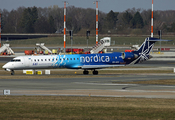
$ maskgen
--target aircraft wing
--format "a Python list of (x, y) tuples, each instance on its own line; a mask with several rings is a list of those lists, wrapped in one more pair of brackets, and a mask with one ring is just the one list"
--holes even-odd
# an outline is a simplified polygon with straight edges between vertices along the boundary
[(126, 66), (124, 65), (82, 65), (84, 66), (79, 66), (79, 68), (84, 69), (99, 69), (104, 68), (115, 67)]

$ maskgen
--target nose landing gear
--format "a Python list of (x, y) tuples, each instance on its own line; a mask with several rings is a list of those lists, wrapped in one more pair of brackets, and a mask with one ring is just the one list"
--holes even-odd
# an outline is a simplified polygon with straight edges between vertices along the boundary
[(13, 69), (12, 71), (11, 69), (11, 75), (14, 75), (15, 74)]

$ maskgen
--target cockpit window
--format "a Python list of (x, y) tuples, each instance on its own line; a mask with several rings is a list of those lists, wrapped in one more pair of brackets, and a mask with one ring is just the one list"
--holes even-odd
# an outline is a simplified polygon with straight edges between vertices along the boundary
[(11, 62), (21, 62), (21, 60), (19, 59), (15, 59), (11, 60)]

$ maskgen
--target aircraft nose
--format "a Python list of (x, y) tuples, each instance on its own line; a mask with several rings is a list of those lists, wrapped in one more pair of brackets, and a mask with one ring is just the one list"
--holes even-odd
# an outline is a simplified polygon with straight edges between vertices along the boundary
[(3, 66), (1, 67), (3, 68), (7, 71), (11, 71), (11, 68), (9, 67), (10, 65), (8, 63)]
[(5, 68), (3, 69), (7, 68), (7, 64), (5, 64), (5, 66), (4, 64), (2, 68)]
[(1, 67), (5, 69), (6, 69), (10, 68), (10, 64), (8, 63), (7, 63), (3, 66)]

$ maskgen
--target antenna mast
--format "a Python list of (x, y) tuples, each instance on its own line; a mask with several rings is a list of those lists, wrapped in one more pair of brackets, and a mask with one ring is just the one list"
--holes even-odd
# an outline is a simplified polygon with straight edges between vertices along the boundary
[(153, 0), (152, 1), (152, 9), (151, 22), (151, 37), (153, 37)]

